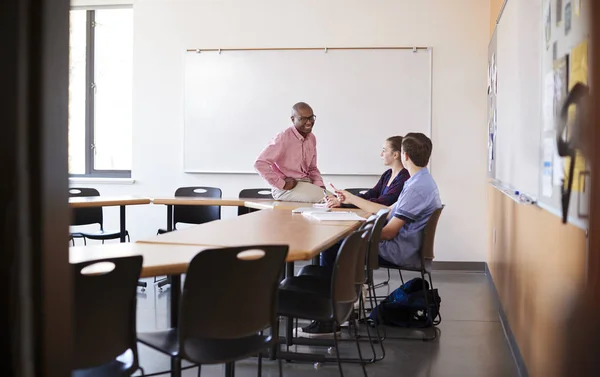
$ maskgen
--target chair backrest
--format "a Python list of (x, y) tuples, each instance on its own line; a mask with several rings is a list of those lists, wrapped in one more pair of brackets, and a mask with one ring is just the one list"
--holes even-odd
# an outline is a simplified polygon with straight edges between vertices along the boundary
[(357, 195), (358, 195), (366, 193), (369, 189), (367, 188), (346, 188), (348, 189), (344, 189), (352, 194)]
[[(258, 188), (254, 189), (244, 189), (239, 192), (238, 198), (243, 199), (273, 199), (272, 194), (270, 188)], [(238, 207), (238, 216), (254, 211), (256, 211), (252, 209), (243, 207)]]
[[(174, 224), (181, 223), (196, 224), (200, 224), (220, 219), (221, 217), (221, 206), (199, 206), (175, 205), (173, 214)], [(222, 192), (220, 188), (210, 187), (182, 187), (177, 189), (175, 193), (175, 197), (197, 197), (218, 198), (222, 198)]]
[(273, 199), (272, 195), (271, 190), (270, 188), (257, 188), (255, 189), (245, 189), (241, 190), (238, 197), (242, 199)]
[(334, 265), (331, 284), (332, 307), (334, 316), (338, 323), (345, 321), (350, 314), (358, 297), (356, 287), (356, 265), (358, 260), (357, 256), (361, 247), (364, 247), (370, 230), (357, 230), (344, 239), (341, 245)]
[(205, 250), (197, 254), (190, 263), (187, 273), (181, 299), (179, 336), (180, 348), (185, 358), (185, 345), (188, 339), (233, 339), (245, 337), (259, 332), (268, 327), (277, 325), (277, 297), (278, 287), (289, 248), (287, 245), (258, 245)]
[(370, 246), (370, 240), (372, 236), (372, 232), (376, 223), (377, 219), (378, 219), (376, 215), (372, 215), (360, 226), (359, 230), (364, 231), (368, 231), (367, 235), (367, 240), (363, 247), (362, 247), (357, 255), (357, 259), (355, 279), (355, 283), (362, 286), (366, 281), (366, 274), (367, 262), (368, 254)]
[[(71, 225), (81, 225), (100, 224), (100, 228), (103, 229), (103, 211), (102, 207), (89, 207), (85, 208), (73, 208), (72, 214)], [(99, 191), (93, 188), (70, 188), (69, 193), (70, 197), (89, 197), (100, 196)]]
[[(143, 257), (139, 255), (119, 258), (111, 258), (72, 264), (72, 268), (74, 292), (74, 326), (73, 369), (84, 369), (102, 365), (111, 361), (128, 350), (132, 351), (134, 355), (134, 369), (138, 367), (136, 331), (136, 297), (137, 283), (141, 270)], [(97, 265), (92, 267), (89, 274), (83, 269), (93, 265)], [(109, 265), (108, 270), (102, 267)], [(110, 266), (114, 267), (111, 271)]]
[(434, 211), (428, 221), (424, 229), (423, 234), (423, 240), (421, 248), (421, 254), (423, 259), (434, 260), (434, 243), (437, 226), (440, 216), (445, 205), (441, 205), (443, 206)]
[(369, 240), (369, 249), (367, 259), (367, 269), (368, 273), (374, 270), (379, 268), (379, 245), (381, 238), (381, 232), (387, 221), (387, 217), (389, 213), (389, 209), (382, 209), (376, 213), (377, 218)]

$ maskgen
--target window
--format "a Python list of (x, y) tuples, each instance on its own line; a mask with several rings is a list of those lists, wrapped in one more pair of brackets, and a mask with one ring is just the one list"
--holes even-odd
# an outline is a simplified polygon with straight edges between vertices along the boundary
[(72, 176), (117, 177), (131, 177), (132, 143), (132, 80), (133, 32), (133, 11), (130, 7), (118, 9), (74, 10), (70, 11), (70, 71), (69, 94), (69, 172)]

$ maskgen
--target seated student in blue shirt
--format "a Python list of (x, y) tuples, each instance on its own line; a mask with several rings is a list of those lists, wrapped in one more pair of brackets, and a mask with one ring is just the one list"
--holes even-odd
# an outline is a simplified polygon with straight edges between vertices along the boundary
[[(391, 209), (387, 222), (382, 231), (379, 249), (380, 265), (395, 265), (409, 267), (418, 267), (420, 263), (419, 251), (422, 243), (422, 234), (427, 222), (434, 211), (442, 206), (437, 185), (426, 167), (432, 152), (432, 141), (422, 133), (409, 133), (403, 138), (401, 152), (401, 161), (410, 174), (396, 203), (389, 207), (384, 206), (361, 198), (343, 190), (337, 190), (336, 194), (342, 203), (350, 203), (367, 212), (375, 213), (382, 209)], [(298, 331), (298, 336), (315, 337), (333, 334), (333, 324), (316, 321)], [(321, 253), (321, 265), (332, 269), (337, 255), (337, 248), (331, 248)]]
[[(358, 197), (387, 206), (394, 204), (397, 200), (403, 188), (406, 181), (410, 176), (408, 170), (404, 168), (400, 159), (400, 153), (403, 138), (400, 136), (392, 136), (386, 140), (382, 149), (381, 155), (384, 165), (391, 168), (384, 172), (375, 186), (366, 192), (358, 195)], [(335, 196), (328, 197), (328, 207), (355, 207), (354, 205), (341, 203)]]

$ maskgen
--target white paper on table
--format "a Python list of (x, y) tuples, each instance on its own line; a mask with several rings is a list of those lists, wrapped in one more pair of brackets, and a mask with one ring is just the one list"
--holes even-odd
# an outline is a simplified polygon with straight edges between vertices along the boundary
[(555, 128), (554, 121), (554, 116), (555, 112), (554, 105), (554, 99), (555, 91), (554, 72), (550, 71), (552, 72), (547, 73), (545, 77), (544, 89), (543, 100), (543, 116), (544, 130), (547, 131), (553, 130)]
[(555, 150), (555, 146), (554, 139), (549, 137), (544, 139), (543, 148), (543, 158), (542, 165), (543, 163), (542, 182), (542, 195), (546, 197), (551, 197), (553, 193), (553, 167)]

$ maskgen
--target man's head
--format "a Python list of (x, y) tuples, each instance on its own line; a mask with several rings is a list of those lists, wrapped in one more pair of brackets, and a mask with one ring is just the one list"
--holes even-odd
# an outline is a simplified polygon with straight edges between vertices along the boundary
[(406, 167), (410, 162), (417, 167), (425, 167), (429, 162), (432, 151), (432, 142), (427, 136), (421, 133), (409, 133), (402, 139), (402, 149), (401, 158), (402, 162)]
[(308, 135), (312, 131), (316, 118), (311, 107), (306, 103), (300, 102), (295, 104), (292, 108), (291, 120), (297, 130), (304, 136)]

